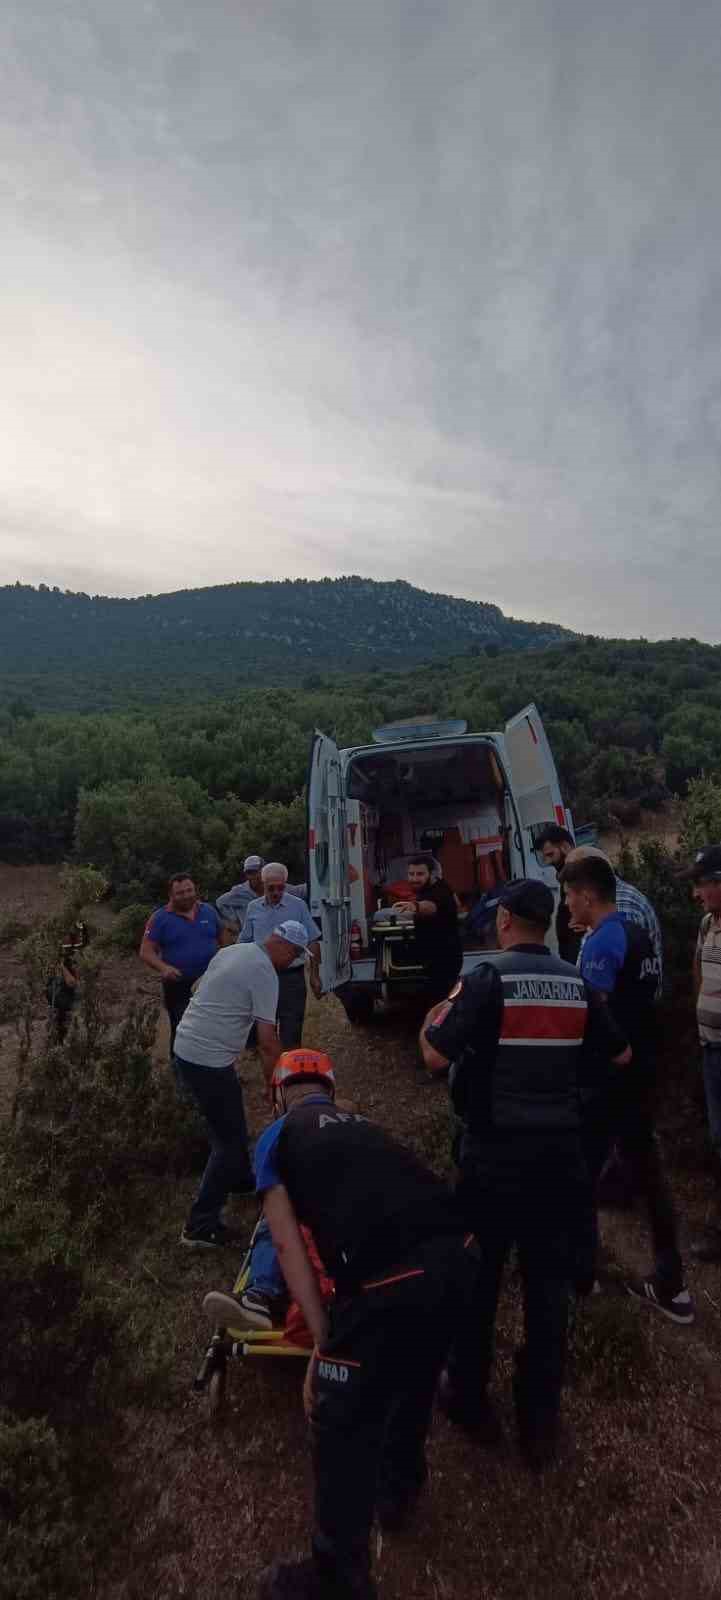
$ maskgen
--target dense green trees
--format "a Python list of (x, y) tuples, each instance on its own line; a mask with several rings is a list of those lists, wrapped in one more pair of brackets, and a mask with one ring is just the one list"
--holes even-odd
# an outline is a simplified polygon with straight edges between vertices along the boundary
[(418, 713), (464, 716), (474, 731), (498, 729), (531, 698), (540, 705), (567, 798), (579, 820), (632, 819), (642, 806), (656, 807), (699, 774), (721, 772), (721, 651), (692, 641), (572, 641), (537, 653), (461, 656), (402, 673), (383, 670), (346, 677), (312, 674), (305, 688), (280, 684), (202, 703), (178, 696), (176, 704), (101, 715), (34, 714), (27, 703), (0, 712), (0, 859), (56, 859), (73, 851), (94, 863), (133, 899), (160, 892), (168, 871), (189, 864), (210, 888), (236, 877), (243, 855), (252, 848), (287, 859), (291, 872), (302, 876), (304, 827), (302, 799), (311, 731), (318, 725), (346, 745), (367, 741), (376, 724)]

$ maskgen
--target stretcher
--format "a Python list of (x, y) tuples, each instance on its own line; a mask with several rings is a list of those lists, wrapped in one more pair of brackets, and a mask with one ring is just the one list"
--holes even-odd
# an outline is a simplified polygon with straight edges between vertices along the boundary
[[(312, 1348), (312, 1340), (297, 1308), (291, 1303), (283, 1327), (269, 1330), (227, 1326), (215, 1326), (193, 1384), (194, 1393), (206, 1393), (209, 1419), (217, 1423), (222, 1416), (226, 1397), (228, 1370), (231, 1363), (247, 1360), (304, 1358), (307, 1362)], [(241, 1295), (248, 1282), (253, 1247), (260, 1222), (259, 1218), (232, 1288), (233, 1295)], [(319, 1271), (321, 1263), (313, 1261)]]

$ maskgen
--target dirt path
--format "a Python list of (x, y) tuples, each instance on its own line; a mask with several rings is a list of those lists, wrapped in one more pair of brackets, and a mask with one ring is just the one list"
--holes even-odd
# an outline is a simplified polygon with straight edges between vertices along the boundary
[[(430, 1448), (432, 1488), (414, 1530), (378, 1545), (376, 1567), (381, 1600), (515, 1600), (524, 1593), (538, 1600), (634, 1595), (639, 1600), (721, 1597), (721, 1504), (719, 1356), (721, 1352), (721, 1272), (706, 1267), (691, 1274), (700, 1314), (694, 1330), (674, 1329), (610, 1288), (579, 1317), (566, 1409), (567, 1433), (561, 1463), (539, 1484), (522, 1471), (514, 1449), (509, 1387), (511, 1354), (520, 1332), (517, 1286), (510, 1274), (500, 1318), (496, 1393), (507, 1430), (507, 1447), (496, 1460), (482, 1455), (438, 1417)], [(97, 1590), (100, 1600), (127, 1600), (146, 1592), (150, 1575), (157, 1600), (214, 1600), (219, 1592), (250, 1600), (259, 1568), (276, 1554), (304, 1550), (309, 1498), (307, 1451), (300, 1402), (300, 1375), (291, 1363), (246, 1364), (231, 1371), (225, 1425), (216, 1432), (189, 1386), (204, 1343), (199, 1306), (205, 1289), (232, 1276), (232, 1263), (185, 1257), (175, 1243), (192, 1184), (168, 1194), (168, 1214), (161, 1231), (148, 1240), (146, 1264), (165, 1286), (157, 1295), (159, 1325), (173, 1349), (172, 1403), (163, 1413), (134, 1418), (124, 1461), (126, 1497), (122, 1520), (133, 1525)], [(441, 1162), (446, 1159), (441, 1086), (429, 1084), (416, 1068), (414, 1042), (404, 1023), (388, 1018), (367, 1032), (352, 1031), (335, 1001), (312, 1009), (306, 1037), (334, 1054), (343, 1087), (365, 1110)], [(648, 1265), (641, 1221), (613, 1216), (603, 1228), (612, 1255), (630, 1270)], [(265, 1116), (250, 1067), (244, 1071), (251, 1124), (257, 1129)]]

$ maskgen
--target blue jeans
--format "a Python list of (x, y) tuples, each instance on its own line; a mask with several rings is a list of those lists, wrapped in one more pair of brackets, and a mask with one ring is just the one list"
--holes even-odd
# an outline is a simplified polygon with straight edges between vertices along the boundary
[(231, 1189), (254, 1188), (254, 1178), (248, 1150), (248, 1138), (242, 1090), (232, 1065), (222, 1069), (209, 1068), (188, 1062), (176, 1056), (174, 1061), (178, 1076), (191, 1095), (208, 1125), (211, 1142), (211, 1153), (186, 1225), (189, 1234), (215, 1229), (221, 1220), (221, 1212)]
[(716, 1153), (721, 1157), (721, 1044), (703, 1044), (702, 1049), (702, 1068), (710, 1136)]
[(258, 1226), (254, 1239), (251, 1257), (249, 1277), (247, 1287), (252, 1288), (268, 1296), (275, 1297), (286, 1294), (286, 1284), (280, 1268), (276, 1251), (267, 1221), (262, 1217)]

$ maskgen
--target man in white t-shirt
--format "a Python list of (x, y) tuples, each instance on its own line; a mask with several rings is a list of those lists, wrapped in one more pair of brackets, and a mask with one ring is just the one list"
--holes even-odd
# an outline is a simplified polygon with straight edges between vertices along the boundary
[(223, 1223), (221, 1213), (230, 1191), (252, 1194), (256, 1188), (248, 1151), (248, 1137), (242, 1090), (233, 1065), (255, 1023), (262, 1065), (268, 1084), (282, 1047), (277, 1036), (278, 973), (286, 970), (306, 950), (308, 930), (298, 921), (287, 920), (279, 924), (260, 945), (232, 945), (220, 951), (210, 963), (178, 1026), (175, 1042), (174, 1070), (204, 1116), (211, 1135), (211, 1153), (195, 1200), (181, 1235), (180, 1244), (195, 1249), (237, 1243), (237, 1238)]

